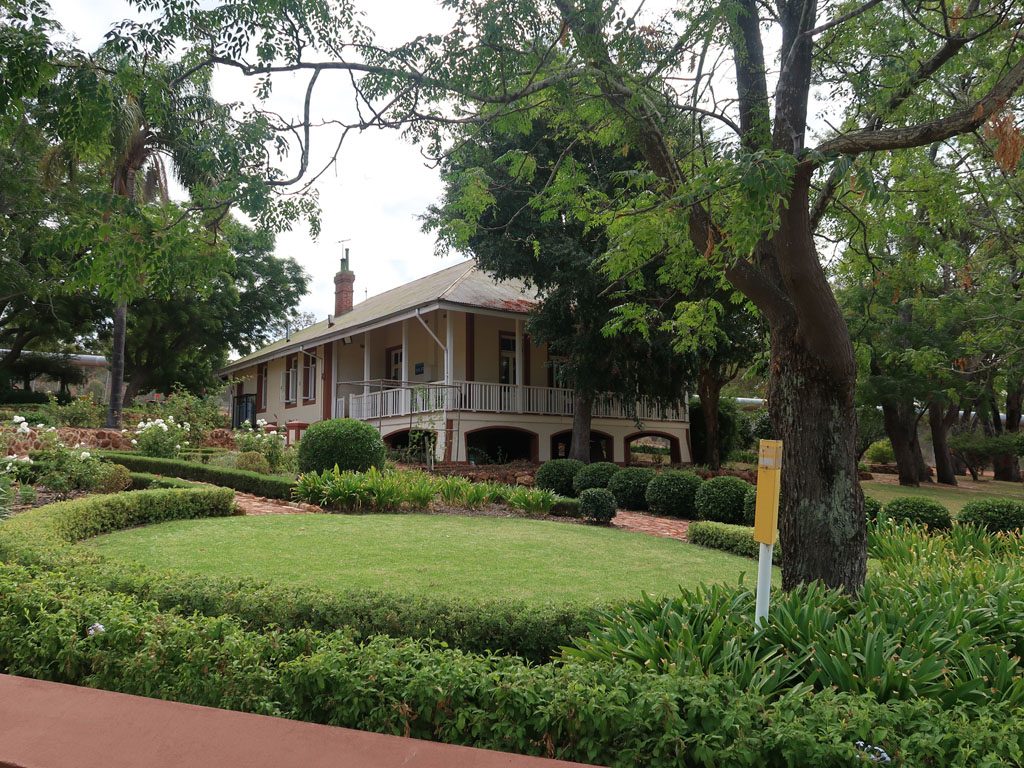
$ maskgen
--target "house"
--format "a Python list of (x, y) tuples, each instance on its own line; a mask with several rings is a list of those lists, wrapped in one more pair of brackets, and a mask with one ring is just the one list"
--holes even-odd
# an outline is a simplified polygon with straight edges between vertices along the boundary
[[(287, 428), (288, 442), (294, 442), (313, 421), (341, 417), (360, 419), (375, 425), (391, 448), (402, 448), (420, 431), (431, 434), (436, 459), (456, 462), (525, 459), (540, 461), (567, 455), (570, 442), (574, 392), (556, 386), (546, 346), (534, 344), (523, 329), (536, 296), (519, 281), (496, 282), (469, 260), (352, 305), (355, 275), (349, 268), (347, 248), (335, 281), (335, 312), (330, 317), (231, 363), (220, 373), (236, 382), (232, 395), (233, 423), (262, 419)], [(645, 402), (629, 409), (612, 396), (598, 397), (594, 407), (592, 457), (622, 462), (629, 461), (629, 445), (643, 437), (658, 437), (669, 445), (673, 461), (690, 461), (689, 428), (686, 407), (665, 412)]]

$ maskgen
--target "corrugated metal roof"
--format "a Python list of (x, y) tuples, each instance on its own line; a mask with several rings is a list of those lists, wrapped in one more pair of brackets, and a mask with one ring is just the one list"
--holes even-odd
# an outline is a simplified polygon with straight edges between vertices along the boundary
[(222, 372), (227, 372), (277, 355), (273, 353), (313, 343), (326, 336), (338, 337), (360, 332), (363, 327), (395, 315), (439, 302), (444, 302), (499, 311), (526, 314), (536, 302), (536, 293), (519, 280), (513, 279), (499, 282), (478, 268), (473, 260), (469, 260), (381, 293), (355, 305), (350, 312), (333, 318), (333, 325), (326, 320), (292, 333), (288, 339), (282, 339), (230, 363)]

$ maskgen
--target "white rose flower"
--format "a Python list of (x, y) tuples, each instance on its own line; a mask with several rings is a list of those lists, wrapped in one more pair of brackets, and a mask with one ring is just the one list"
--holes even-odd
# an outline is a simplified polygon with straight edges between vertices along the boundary
[(101, 623), (97, 622), (89, 626), (86, 633), (90, 636), (93, 636), (97, 634), (101, 634), (105, 632), (105, 627)]
[(81, 459), (88, 459), (92, 456), (91, 455), (88, 451), (83, 451), (80, 456), (81, 456)]
[(26, 424), (24, 421), (19, 423), (17, 432), (20, 434), (28, 434), (31, 430), (27, 423)]
[(19, 415), (15, 415), (12, 419), (13, 423), (16, 424), (20, 424), (26, 421), (27, 420), (23, 417)]
[(38, 423), (36, 426), (36, 429), (43, 429), (45, 426), (46, 425), (42, 423)]
[(138, 443), (139, 442), (135, 439), (132, 439), (131, 442), (132, 445), (137, 445)]
[(179, 444), (180, 445), (175, 445), (175, 450), (179, 450), (181, 449), (181, 445)]

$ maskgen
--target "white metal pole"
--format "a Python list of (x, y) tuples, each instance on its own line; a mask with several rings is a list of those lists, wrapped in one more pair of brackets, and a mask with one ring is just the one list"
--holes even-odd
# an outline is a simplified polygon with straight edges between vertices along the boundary
[(764, 619), (768, 616), (772, 571), (772, 561), (774, 545), (762, 543), (760, 545), (756, 594), (755, 621), (756, 626), (761, 627)]

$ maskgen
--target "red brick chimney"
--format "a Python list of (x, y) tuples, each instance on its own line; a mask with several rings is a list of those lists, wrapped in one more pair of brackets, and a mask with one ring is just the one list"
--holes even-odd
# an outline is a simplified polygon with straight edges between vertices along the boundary
[(334, 276), (335, 287), (335, 316), (339, 316), (353, 310), (353, 288), (355, 275), (349, 268), (349, 249), (345, 248), (344, 255), (340, 263), (340, 271)]

